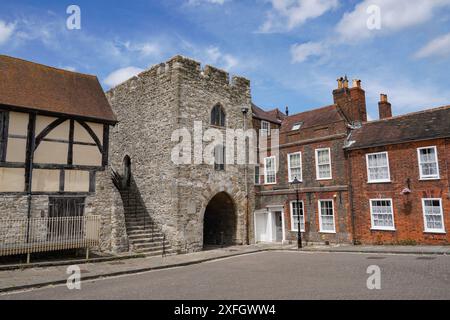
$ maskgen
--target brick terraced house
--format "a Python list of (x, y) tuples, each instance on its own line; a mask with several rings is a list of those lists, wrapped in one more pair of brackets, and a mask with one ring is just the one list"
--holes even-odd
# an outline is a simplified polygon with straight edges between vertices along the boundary
[[(264, 122), (271, 124), (271, 129), (280, 129), (279, 150), (270, 150), (267, 158), (261, 160), (261, 177), (256, 190), (255, 237), (256, 241), (287, 242), (297, 239), (299, 216), (304, 237), (308, 242), (348, 243), (352, 241), (352, 229), (349, 198), (350, 192), (347, 163), (344, 146), (351, 127), (366, 121), (366, 113), (365, 94), (360, 81), (355, 81), (350, 89), (347, 78), (338, 79), (338, 89), (333, 91), (334, 104), (294, 115), (280, 117), (281, 122), (277, 123), (275, 118), (276, 112), (269, 112), (264, 119), (259, 108), (255, 110), (255, 122), (262, 123), (258, 127), (268, 127)], [(299, 201), (297, 209), (296, 193), (290, 185), (296, 177), (301, 183)]]
[(393, 117), (386, 96), (382, 96), (380, 104), (380, 120), (364, 123), (361, 128), (352, 131), (347, 141), (348, 163), (351, 174), (352, 196), (354, 223), (354, 240), (359, 243), (404, 243), (447, 244), (450, 239), (448, 232), (450, 222), (450, 106)]

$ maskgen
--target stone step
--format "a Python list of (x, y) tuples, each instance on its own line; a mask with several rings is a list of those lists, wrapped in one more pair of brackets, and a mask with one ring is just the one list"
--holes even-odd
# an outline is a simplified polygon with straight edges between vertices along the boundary
[(127, 237), (131, 240), (129, 241), (135, 242), (139, 241), (140, 242), (144, 241), (149, 242), (156, 241), (160, 241), (164, 240), (164, 236), (161, 234), (132, 234)]
[[(157, 246), (161, 246), (162, 248), (163, 240), (164, 239), (154, 240), (141, 240), (137, 239), (135, 240), (130, 240), (130, 243), (135, 247)], [(167, 241), (164, 242), (167, 248), (171, 244)]]
[(138, 217), (128, 217), (124, 219), (126, 220), (124, 221), (134, 223), (140, 223), (144, 224), (145, 221), (145, 224), (154, 224), (153, 220), (149, 219), (150, 218)]
[(163, 238), (164, 236), (165, 235), (160, 232), (146, 231), (139, 232), (141, 231), (132, 232), (134, 231), (128, 231), (128, 236), (130, 239), (145, 238)]
[(168, 247), (169, 249), (170, 245), (168, 241), (162, 242), (164, 241), (156, 241), (152, 242), (148, 242), (138, 243), (133, 242), (132, 244), (134, 248), (149, 248), (160, 247), (162, 248), (164, 244), (167, 249)]
[[(162, 256), (163, 254), (162, 248), (161, 250), (153, 251), (136, 251), (136, 253), (144, 254), (146, 256)], [(176, 250), (172, 249), (168, 250), (166, 250), (165, 253), (166, 256), (176, 255), (177, 254)]]
[(126, 223), (127, 229), (140, 229), (155, 230), (159, 230), (157, 226), (153, 224), (135, 223)]
[(135, 234), (144, 232), (147, 233), (162, 233), (160, 232), (162, 231), (155, 227), (145, 227), (145, 228), (141, 226), (127, 226), (127, 233), (130, 234)]

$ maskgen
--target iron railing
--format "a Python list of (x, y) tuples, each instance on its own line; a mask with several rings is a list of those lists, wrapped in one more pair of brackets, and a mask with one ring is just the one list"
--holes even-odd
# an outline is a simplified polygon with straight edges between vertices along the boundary
[(87, 249), (99, 246), (100, 242), (100, 216), (78, 216), (74, 217), (38, 218), (0, 219), (0, 256), (17, 255), (73, 249)]

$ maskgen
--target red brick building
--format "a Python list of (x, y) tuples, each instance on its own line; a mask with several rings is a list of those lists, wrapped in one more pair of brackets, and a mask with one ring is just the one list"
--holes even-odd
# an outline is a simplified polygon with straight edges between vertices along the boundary
[(361, 128), (354, 130), (349, 137), (347, 150), (351, 175), (352, 194), (351, 199), (354, 222), (354, 242), (380, 244), (412, 244), (416, 243), (433, 244), (447, 244), (450, 239), (446, 228), (450, 227), (450, 185), (449, 181), (450, 141), (450, 106), (395, 117), (391, 117), (390, 106), (385, 95), (380, 103), (380, 116), (388, 118), (362, 124)]
[[(282, 115), (276, 110), (265, 113), (259, 108), (253, 107), (254, 127), (258, 129), (263, 136), (268, 135), (268, 129), (279, 129), (279, 149), (272, 148), (270, 141), (268, 154), (260, 159), (260, 177), (257, 177), (256, 199), (256, 210), (254, 216), (256, 241), (271, 242), (288, 242), (297, 240), (299, 215), (304, 239), (309, 242), (317, 242), (348, 243), (352, 241), (348, 171), (344, 148), (352, 124), (366, 121), (365, 91), (361, 89), (360, 81), (355, 81), (352, 88), (349, 88), (347, 79), (339, 79), (338, 88), (333, 92), (334, 104), (294, 115)], [(299, 190), (299, 201), (297, 209), (296, 193), (291, 184), (296, 177), (301, 183)], [(273, 132), (269, 140), (273, 140)]]
[[(256, 242), (293, 242), (297, 240), (298, 220), (300, 215), (302, 238), (308, 242), (353, 243), (376, 244), (380, 243), (405, 244), (421, 243), (432, 244), (449, 243), (446, 226), (450, 225), (450, 187), (449, 183), (450, 139), (450, 106), (392, 118), (391, 106), (384, 94), (379, 104), (380, 121), (367, 122), (365, 93), (359, 80), (355, 80), (350, 89), (347, 78), (341, 78), (333, 95), (334, 104), (294, 115), (283, 114), (277, 109), (266, 112), (254, 105), (253, 110), (254, 127), (260, 131), (260, 136), (268, 136), (267, 154), (262, 153), (255, 179), (256, 186), (256, 209), (253, 216)], [(292, 182), (296, 177), (300, 182), (298, 207)], [(279, 129), (279, 148), (272, 147), (276, 133), (274, 129)]]

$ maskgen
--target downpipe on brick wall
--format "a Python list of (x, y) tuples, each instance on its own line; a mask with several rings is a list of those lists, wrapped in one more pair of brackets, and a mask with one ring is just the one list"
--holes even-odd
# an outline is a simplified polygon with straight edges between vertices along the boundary
[[(249, 204), (248, 183), (248, 163), (249, 161), (247, 153), (249, 145), (247, 141), (249, 140), (246, 137), (245, 144), (246, 148), (245, 149), (245, 163), (244, 172), (245, 186), (246, 208), (246, 244), (250, 246), (250, 237), (249, 233), (250, 233), (249, 227), (250, 223), (249, 214)], [(249, 109), (245, 107), (242, 108), (243, 117), (243, 121), (244, 133), (247, 129), (247, 116)]]

